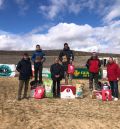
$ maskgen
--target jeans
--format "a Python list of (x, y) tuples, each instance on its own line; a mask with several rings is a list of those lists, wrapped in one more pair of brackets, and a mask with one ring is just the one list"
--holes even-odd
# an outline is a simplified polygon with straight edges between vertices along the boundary
[(98, 75), (100, 74), (96, 73), (91, 73), (90, 71), (89, 76), (89, 87), (92, 91), (93, 89), (93, 81), (94, 79), (95, 88), (96, 90), (100, 88), (98, 85)]
[(110, 81), (111, 90), (112, 92), (112, 96), (118, 98), (119, 96), (118, 83), (118, 81)]
[(21, 96), (23, 87), (24, 85), (24, 93), (23, 97), (26, 98), (27, 97), (27, 93), (29, 84), (29, 79), (27, 80), (19, 80), (19, 84), (18, 93), (18, 99), (21, 99)]
[(53, 95), (56, 96), (56, 83), (57, 85), (57, 97), (60, 97), (60, 80), (53, 80)]
[(38, 75), (39, 77), (39, 83), (42, 83), (42, 71), (43, 67), (42, 64), (38, 63), (35, 63), (34, 66), (34, 74), (36, 84), (38, 81)]

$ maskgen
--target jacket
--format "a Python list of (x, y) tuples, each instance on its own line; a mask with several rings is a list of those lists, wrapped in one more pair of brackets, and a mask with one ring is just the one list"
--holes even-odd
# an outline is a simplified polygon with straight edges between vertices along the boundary
[(117, 81), (117, 78), (120, 77), (120, 73), (119, 70), (120, 72), (118, 65), (117, 64), (113, 62), (111, 65), (110, 62), (107, 66), (107, 76), (109, 81)]
[[(56, 63), (52, 65), (51, 65), (50, 69), (51, 73), (51, 78), (54, 80), (62, 80), (63, 76), (64, 78), (64, 73), (63, 68), (61, 64), (56, 64)], [(55, 77), (55, 75), (60, 75), (60, 77), (58, 78)]]
[(30, 59), (26, 60), (22, 59), (23, 60), (19, 61), (17, 66), (16, 69), (20, 74), (19, 75), (19, 80), (26, 80), (30, 79), (30, 78), (32, 75), (32, 68), (31, 64)]
[(101, 63), (99, 59), (97, 58), (95, 59), (92, 58), (88, 59), (88, 60), (86, 64), (87, 69), (88, 67), (89, 72), (94, 73), (99, 73), (99, 70), (101, 66)]
[(73, 50), (70, 50), (69, 46), (68, 49), (65, 49), (65, 48), (60, 52), (59, 57), (60, 61), (63, 62), (63, 57), (66, 56), (67, 58), (68, 63), (69, 62), (71, 57), (73, 62), (74, 58), (74, 55), (72, 51)]
[(32, 56), (31, 60), (35, 63), (36, 59), (39, 58), (42, 60), (43, 58), (43, 62), (39, 62), (42, 63), (44, 62), (46, 58), (44, 57), (45, 55), (45, 53), (41, 50), (38, 51), (35, 51)]

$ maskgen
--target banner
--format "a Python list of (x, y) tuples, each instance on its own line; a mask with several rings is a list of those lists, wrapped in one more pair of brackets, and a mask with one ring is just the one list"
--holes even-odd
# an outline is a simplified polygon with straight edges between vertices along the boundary
[(14, 64), (0, 64), (0, 77), (15, 77), (16, 71), (15, 73), (16, 67)]
[[(43, 68), (42, 73), (42, 77), (48, 78), (52, 78), (51, 77), (50, 69), (48, 68)], [(32, 65), (32, 71), (34, 77), (34, 65)]]
[[(18, 76), (18, 72), (16, 72), (16, 66), (13, 64), (0, 64), (0, 77), (13, 77)], [(76, 68), (74, 74), (73, 79), (88, 79), (89, 77), (89, 73), (87, 68)], [(43, 68), (42, 74), (43, 78), (51, 78), (50, 68)], [(99, 75), (99, 79), (106, 77), (106, 70), (103, 70), (103, 73), (102, 70), (100, 70)], [(34, 74), (34, 68), (32, 65), (32, 70)]]
[[(87, 68), (76, 68), (74, 74), (73, 79), (88, 79), (89, 77), (89, 72)], [(102, 77), (102, 71), (100, 69), (99, 75), (99, 79), (103, 78)]]
[(42, 75), (42, 77), (48, 78), (52, 78), (51, 77), (50, 69), (48, 68), (43, 68)]

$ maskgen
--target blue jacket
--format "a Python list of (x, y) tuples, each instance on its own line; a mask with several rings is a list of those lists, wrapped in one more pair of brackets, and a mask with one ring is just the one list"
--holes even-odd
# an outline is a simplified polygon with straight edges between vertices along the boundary
[(41, 50), (37, 51), (35, 51), (32, 56), (32, 57), (31, 59), (34, 63), (36, 59), (36, 57), (41, 57), (39, 58), (44, 59), (43, 62), (44, 62), (46, 58), (44, 57), (45, 55), (45, 53)]

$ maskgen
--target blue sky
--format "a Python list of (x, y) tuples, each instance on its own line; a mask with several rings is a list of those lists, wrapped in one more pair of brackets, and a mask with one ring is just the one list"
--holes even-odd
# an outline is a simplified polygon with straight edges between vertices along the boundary
[(62, 49), (64, 42), (69, 42), (70, 47), (75, 50), (90, 51), (110, 52), (119, 53), (120, 41), (120, 0), (0, 0), (0, 50), (7, 50), (8, 48), (14, 50), (31, 50), (35, 48), (36, 43), (39, 43), (43, 49)]

